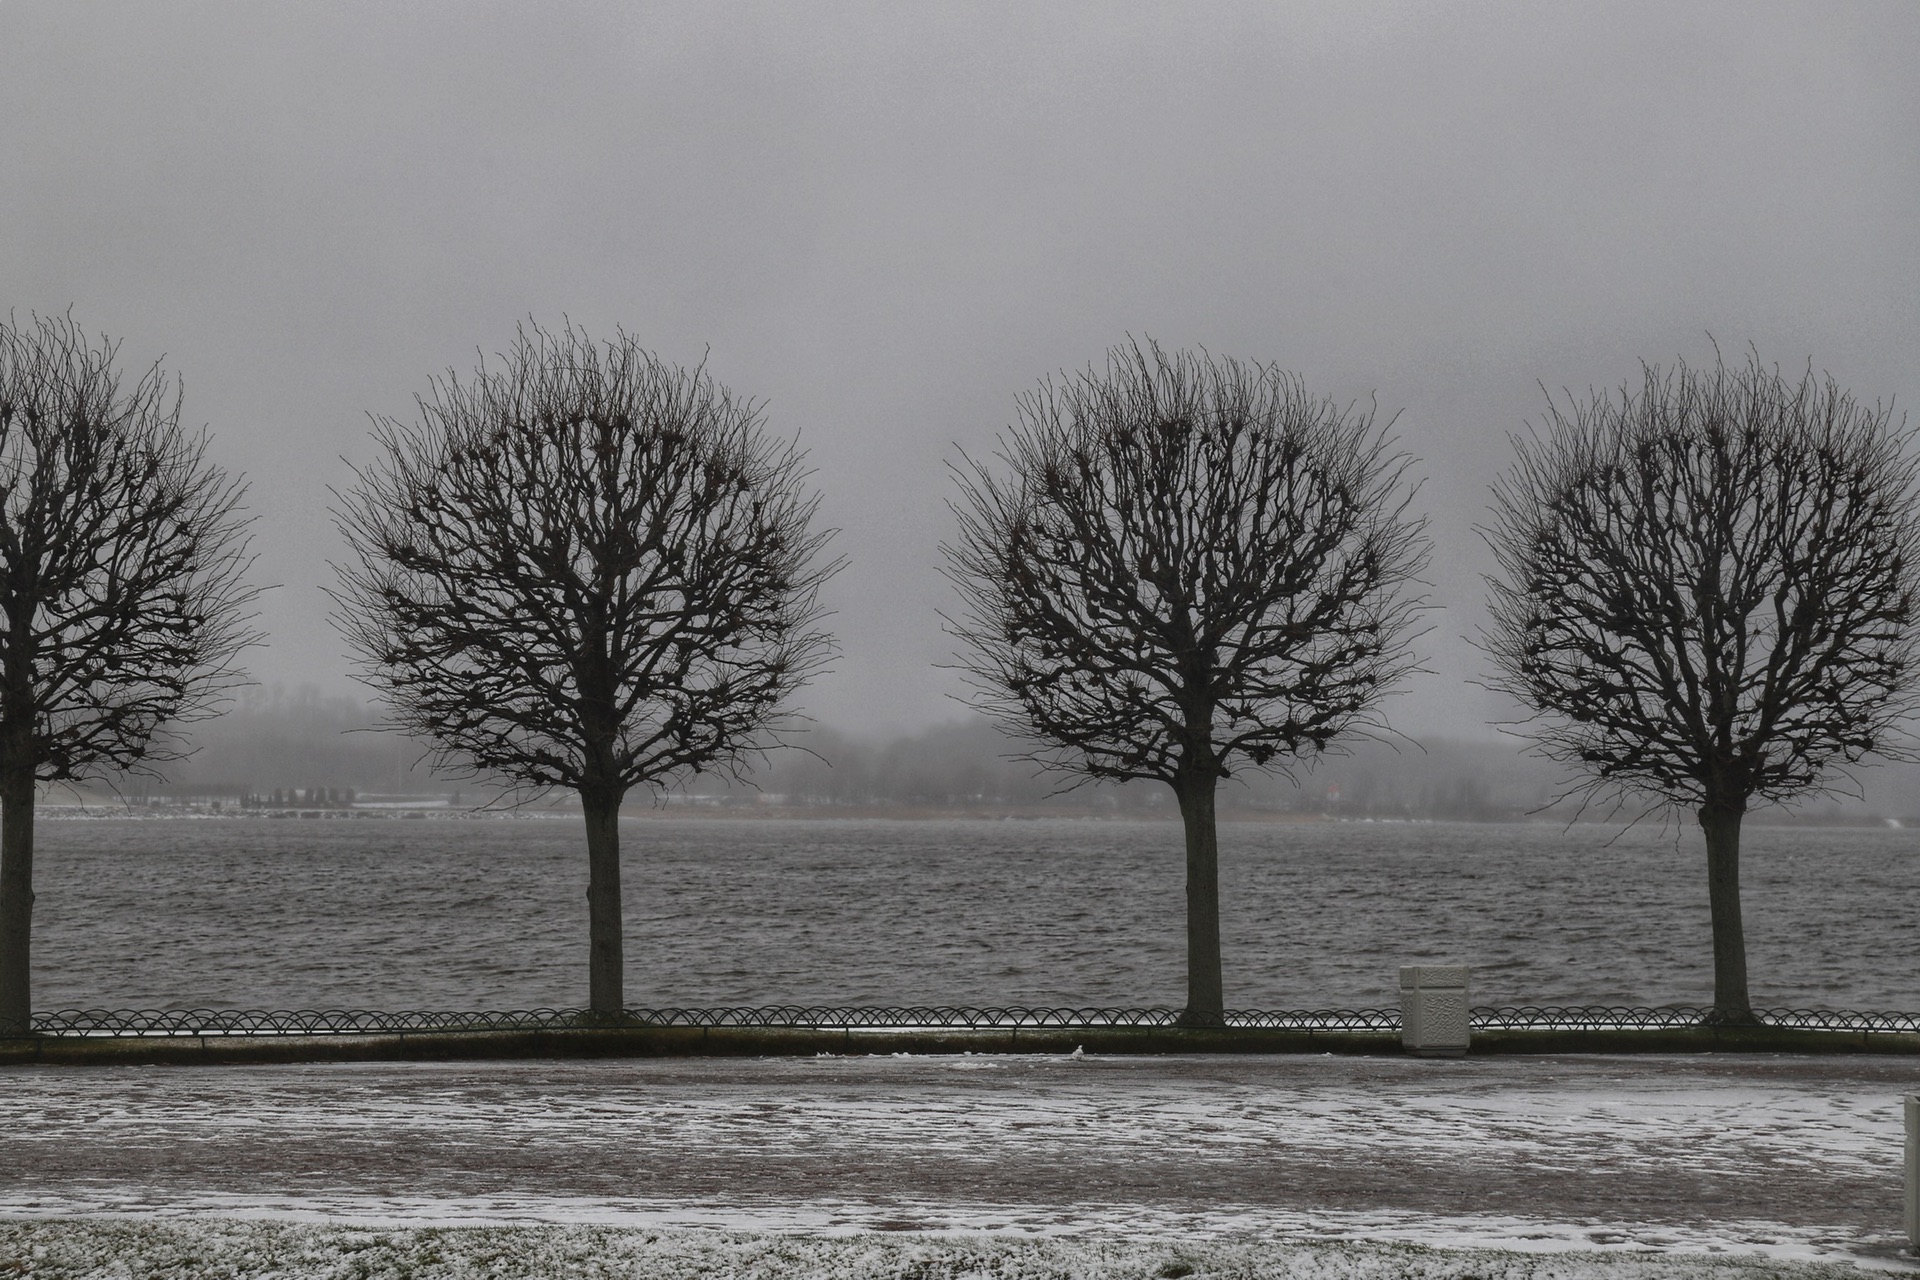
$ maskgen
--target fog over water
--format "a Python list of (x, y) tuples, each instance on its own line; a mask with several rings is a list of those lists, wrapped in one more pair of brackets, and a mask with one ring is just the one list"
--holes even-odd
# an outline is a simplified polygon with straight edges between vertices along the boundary
[(1920, 81), (1920, 10), (1908, 4), (1390, 4), (807, 6), (69, 4), (7, 0), (0, 23), (0, 303), (18, 315), (64, 311), (123, 340), (130, 365), (161, 357), (185, 379), (187, 419), (211, 425), (219, 458), (252, 476), (268, 645), (250, 660), (267, 684), (351, 689), (321, 589), (339, 552), (325, 491), (369, 455), (366, 412), (404, 413), (429, 375), (506, 346), (520, 317), (627, 330), (668, 358), (707, 366), (808, 446), (848, 568), (830, 588), (843, 659), (803, 700), (821, 722), (861, 734), (912, 732), (953, 714), (936, 545), (950, 532), (945, 465), (959, 447), (986, 453), (1018, 395), (1051, 371), (1080, 368), (1129, 334), (1284, 365), (1338, 398), (1374, 395), (1420, 463), (1437, 546), (1427, 664), (1392, 714), (1413, 735), (1480, 738), (1503, 709), (1471, 684), (1484, 555), (1471, 531), (1507, 442), (1549, 387), (1617, 384), (1646, 359), (1709, 356), (1707, 334), (1793, 368), (1810, 359), (1871, 401), (1920, 387)]

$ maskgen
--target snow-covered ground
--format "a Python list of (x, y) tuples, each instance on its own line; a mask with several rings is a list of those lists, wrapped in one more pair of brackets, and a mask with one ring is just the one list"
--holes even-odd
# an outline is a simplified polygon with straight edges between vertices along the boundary
[(905, 1280), (1107, 1280), (1209, 1280), (1212, 1276), (1248, 1280), (1759, 1280), (1854, 1280), (1860, 1272), (1848, 1264), (1664, 1253), (1544, 1254), (1383, 1243), (1318, 1244), (1249, 1239), (1166, 1239), (1149, 1243), (1098, 1236), (1035, 1240), (989, 1235), (803, 1235), (571, 1225), (506, 1228), (385, 1228), (210, 1219), (193, 1222), (0, 1222), (0, 1274), (76, 1280), (112, 1277), (325, 1277), (329, 1280), (407, 1277), (413, 1280), (478, 1280), (714, 1277), (718, 1280), (787, 1280), (794, 1277)]
[[(1829, 1264), (1920, 1271), (1900, 1232), (1901, 1095), (1920, 1090), (1920, 1064), (1910, 1059), (1730, 1057), (1473, 1059), (928, 1057), (354, 1065), (226, 1068), (11, 1069), (0, 1073), (0, 1219), (0, 1277), (12, 1262), (43, 1275), (91, 1274), (78, 1258), (146, 1257), (130, 1274), (197, 1274), (163, 1260), (186, 1251), (233, 1274), (484, 1274), (487, 1255), (515, 1274), (1149, 1275), (1187, 1264), (1198, 1274), (1647, 1276), (1697, 1272), (1715, 1258), (1742, 1269)], [(595, 1273), (558, 1260), (592, 1254), (609, 1268)]]

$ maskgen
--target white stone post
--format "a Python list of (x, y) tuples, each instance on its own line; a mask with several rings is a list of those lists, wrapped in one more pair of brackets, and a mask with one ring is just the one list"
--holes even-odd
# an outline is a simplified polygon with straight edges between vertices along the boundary
[(1418, 1057), (1465, 1057), (1469, 1047), (1469, 972), (1467, 966), (1409, 966), (1399, 968), (1403, 1048)]
[(1905, 1229), (1913, 1250), (1920, 1253), (1920, 1095), (1907, 1096), (1904, 1103), (1905, 1133)]

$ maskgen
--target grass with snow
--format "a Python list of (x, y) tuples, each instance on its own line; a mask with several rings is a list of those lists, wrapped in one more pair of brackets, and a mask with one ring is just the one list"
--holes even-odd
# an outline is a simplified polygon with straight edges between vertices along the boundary
[(464, 1280), (565, 1277), (592, 1280), (712, 1277), (733, 1280), (816, 1277), (856, 1280), (1176, 1280), (1268, 1280), (1760, 1280), (1859, 1280), (1862, 1271), (1851, 1265), (1745, 1256), (1582, 1252), (1527, 1253), (1382, 1243), (1290, 1243), (1220, 1240), (1149, 1244), (1110, 1239), (892, 1234), (822, 1235), (643, 1229), (588, 1225), (387, 1228), (201, 1218), (168, 1220), (64, 1219), (0, 1222), (0, 1278), (263, 1280)]

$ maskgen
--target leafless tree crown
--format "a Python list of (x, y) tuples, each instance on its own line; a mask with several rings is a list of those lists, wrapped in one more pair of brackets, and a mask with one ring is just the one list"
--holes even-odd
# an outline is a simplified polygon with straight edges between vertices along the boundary
[(704, 372), (666, 365), (625, 335), (599, 345), (571, 326), (555, 334), (530, 325), (508, 354), (464, 380), (449, 372), (420, 401), (417, 423), (375, 419), (381, 457), (339, 501), (338, 516), (354, 553), (341, 572), (341, 625), (363, 659), (363, 674), (389, 700), (395, 727), (437, 743), (442, 765), (499, 773), (527, 785), (619, 793), (681, 772), (732, 766), (780, 727), (782, 700), (804, 682), (829, 652), (817, 591), (835, 567), (818, 556), (829, 534), (810, 529), (816, 505), (798, 450), (765, 436), (756, 406), (736, 401)]
[(1905, 431), (1887, 407), (1862, 405), (1827, 378), (1789, 381), (1751, 355), (1741, 368), (1646, 367), (1641, 385), (1552, 408), (1542, 427), (1516, 442), (1519, 460), (1496, 487), (1492, 522), (1484, 532), (1501, 570), (1490, 579), (1493, 621), (1483, 637), (1502, 689), (1539, 713), (1526, 727), (1546, 755), (1584, 770), (1594, 792), (1649, 794), (1676, 805), (1745, 808), (1749, 797), (1771, 802), (1821, 788), (1832, 771), (1888, 749), (1895, 724), (1914, 710), (1915, 604), (1920, 572), (1920, 493)]
[(1101, 778), (1174, 780), (1184, 769), (1208, 778), (1228, 776), (1237, 763), (1279, 770), (1369, 715), (1382, 692), (1413, 665), (1407, 642), (1420, 602), (1408, 591), (1426, 556), (1422, 522), (1408, 515), (1407, 459), (1393, 451), (1372, 415), (1309, 396), (1298, 377), (1267, 366), (1183, 352), (1167, 354), (1151, 343), (1114, 349), (1104, 372), (1091, 370), (1023, 396), (994, 466), (967, 459), (960, 468), (959, 537), (947, 550), (949, 571), (968, 608), (951, 629), (966, 645), (961, 662), (975, 680), (978, 706), (1033, 743), (1036, 762)]
[(89, 338), (69, 316), (0, 324), (0, 655), (0, 716), (42, 780), (66, 780), (149, 767), (183, 752), (167, 726), (213, 712), (241, 678), (234, 660), (254, 640), (246, 609), (257, 593), (242, 578), (249, 562), (241, 483), (207, 460), (205, 434), (182, 430), (179, 387), (156, 364), (127, 386), (115, 368), (118, 344)]

